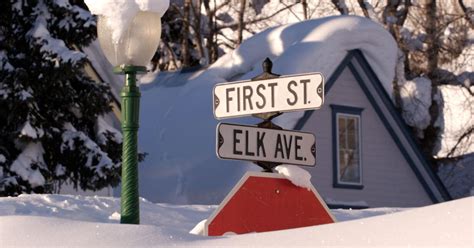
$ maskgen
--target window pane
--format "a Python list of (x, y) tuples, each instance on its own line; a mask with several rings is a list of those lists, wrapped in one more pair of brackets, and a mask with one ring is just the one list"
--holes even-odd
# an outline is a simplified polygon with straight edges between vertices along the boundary
[(341, 149), (339, 152), (339, 157), (340, 171), (341, 169), (341, 168), (346, 166), (347, 163), (346, 162), (344, 154), (344, 151)]
[(358, 130), (356, 128), (356, 123), (357, 119), (355, 118), (351, 118), (346, 122), (348, 123), (347, 128), (347, 139), (348, 145), (347, 147), (351, 149), (357, 149), (357, 143), (356, 145), (357, 138), (357, 134)]
[(346, 118), (341, 116), (342, 117), (338, 117), (338, 126), (339, 124), (338, 131), (339, 137), (338, 139), (339, 143), (339, 147), (342, 148), (346, 148)]
[(350, 130), (354, 130), (354, 126), (355, 118), (351, 117), (346, 117), (347, 119), (347, 129)]
[(359, 141), (358, 118), (353, 116), (338, 115), (338, 138), (339, 144), (338, 148), (339, 164), (339, 182), (344, 183), (361, 183), (360, 166), (359, 150), (359, 146), (358, 141)]

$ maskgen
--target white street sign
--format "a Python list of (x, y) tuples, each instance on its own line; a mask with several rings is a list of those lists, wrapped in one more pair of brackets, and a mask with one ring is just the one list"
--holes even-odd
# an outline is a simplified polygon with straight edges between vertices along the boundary
[(217, 157), (224, 159), (229, 159), (270, 162), (299, 165), (314, 166), (316, 159), (315, 137), (312, 133), (308, 133), (273, 129), (264, 128), (260, 128), (252, 126), (248, 126), (220, 123), (217, 128)]
[(324, 80), (321, 73), (315, 73), (311, 74), (306, 74), (283, 76), (278, 78), (254, 81), (243, 81), (221, 84), (217, 84), (214, 88), (214, 114), (216, 119), (222, 119), (271, 112), (286, 112), (320, 108), (324, 100)]

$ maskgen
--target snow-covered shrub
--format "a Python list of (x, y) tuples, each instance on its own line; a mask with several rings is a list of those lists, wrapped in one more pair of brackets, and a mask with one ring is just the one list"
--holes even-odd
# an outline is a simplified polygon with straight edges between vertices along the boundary
[(112, 99), (108, 84), (94, 82), (83, 71), (87, 56), (76, 49), (89, 44), (96, 36), (96, 20), (85, 8), (84, 2), (77, 0), (38, 0), (34, 1), (12, 0), (0, 1), (1, 12), (0, 19), (0, 195), (17, 195), (23, 193), (37, 193), (58, 191), (62, 183), (67, 182), (86, 190), (95, 190), (118, 183), (120, 164), (120, 139), (114, 134), (114, 130), (102, 130), (97, 134), (98, 117), (109, 112)]

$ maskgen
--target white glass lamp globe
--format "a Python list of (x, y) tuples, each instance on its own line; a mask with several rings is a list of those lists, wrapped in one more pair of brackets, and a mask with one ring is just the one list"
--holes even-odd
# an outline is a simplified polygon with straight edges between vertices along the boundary
[(113, 66), (129, 65), (138, 66), (146, 66), (150, 61), (157, 49), (159, 44), (161, 33), (161, 22), (160, 15), (156, 13), (147, 11), (140, 11), (133, 19), (129, 26), (122, 35), (118, 43), (114, 42), (112, 38), (112, 31), (107, 23), (107, 17), (99, 16), (97, 26), (99, 43), (106, 57)]

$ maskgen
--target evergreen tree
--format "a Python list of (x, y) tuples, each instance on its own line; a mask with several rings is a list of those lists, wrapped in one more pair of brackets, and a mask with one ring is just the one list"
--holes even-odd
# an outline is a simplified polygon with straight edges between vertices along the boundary
[(85, 73), (83, 67), (88, 57), (77, 49), (86, 46), (96, 37), (96, 22), (81, 0), (2, 0), (0, 4), (1, 13), (0, 18), (0, 196), (28, 193), (44, 193), (57, 192), (63, 182), (72, 183), (75, 187), (87, 190), (97, 190), (110, 185), (116, 185), (119, 181), (121, 135), (105, 123), (102, 116), (111, 110), (110, 104), (112, 99), (108, 85), (92, 81)]

